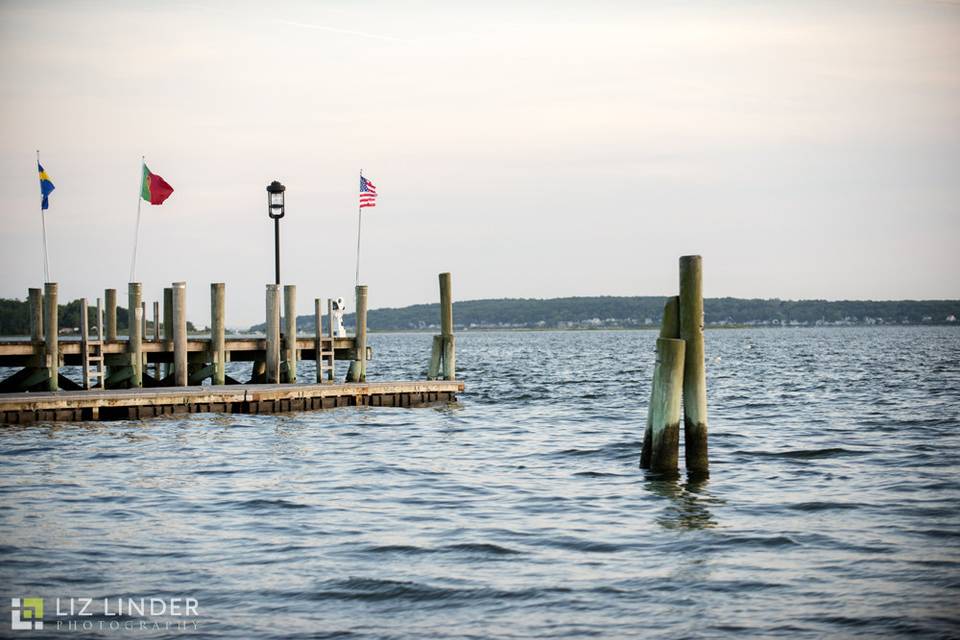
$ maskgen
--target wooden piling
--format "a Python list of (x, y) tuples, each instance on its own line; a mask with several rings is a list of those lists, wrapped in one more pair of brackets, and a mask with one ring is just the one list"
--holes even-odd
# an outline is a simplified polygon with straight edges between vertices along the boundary
[(433, 337), (430, 361), (428, 369), (427, 380), (435, 380), (439, 378), (443, 353), (443, 336), (439, 335), (432, 336)]
[[(665, 302), (659, 337), (661, 338), (676, 339), (680, 338), (679, 331), (679, 296), (667, 297)], [(651, 398), (648, 406), (646, 427), (643, 442), (640, 464), (640, 468), (650, 469), (650, 461), (652, 441), (653, 386), (651, 384)]]
[(148, 341), (147, 324), (147, 317), (146, 302), (141, 300), (141, 341)]
[(30, 317), (29, 318), (31, 341), (35, 344), (42, 343), (44, 338), (43, 327), (43, 294), (41, 289), (37, 288), (30, 288), (28, 292), (29, 308)]
[[(169, 351), (173, 345), (173, 291), (172, 287), (166, 287), (163, 291), (163, 337), (165, 344), (165, 349)], [(173, 372), (173, 365), (170, 363), (164, 363), (162, 378), (168, 378)]]
[(366, 362), (367, 328), (368, 285), (358, 285), (355, 290), (356, 302), (356, 350), (357, 354), (356, 367), (356, 382), (366, 382)]
[[(334, 318), (334, 310), (333, 308), (334, 302), (332, 298), (328, 298), (327, 303), (327, 319), (328, 323), (327, 328), (327, 337), (330, 339), (331, 349), (333, 349), (335, 335)], [(330, 368), (328, 371), (328, 381), (335, 382), (335, 358), (331, 358)]]
[(87, 298), (81, 298), (80, 303), (81, 354), (82, 384), (83, 389), (90, 389), (89, 362), (89, 320)]
[(451, 274), (447, 272), (439, 274), (441, 318), (441, 334), (443, 338), (443, 356), (442, 375), (445, 380), (456, 380), (455, 345), (453, 323), (452, 280)]
[(684, 340), (658, 337), (650, 411), (651, 423), (650, 470), (656, 473), (668, 475), (677, 475), (678, 469), (679, 430), (682, 408), (685, 344)]
[(225, 384), (225, 317), (224, 313), (225, 303), (225, 283), (211, 283), (211, 358), (213, 367), (212, 384), (219, 385)]
[(43, 299), (43, 322), (45, 342), (45, 355), (48, 378), (48, 391), (58, 391), (59, 365), (59, 349), (58, 298), (58, 283), (45, 283)]
[(116, 289), (108, 288), (105, 292), (106, 326), (106, 340), (113, 342), (117, 340), (117, 293)]
[(174, 348), (174, 386), (187, 386), (189, 380), (187, 349), (186, 302), (186, 282), (175, 282), (172, 287), (172, 328)]
[(703, 329), (702, 256), (682, 256), (679, 261), (680, 281), (679, 311), (680, 327), (680, 336), (686, 343), (683, 384), (684, 438), (686, 467), (689, 475), (706, 476), (709, 472), (707, 425), (707, 404)]
[(142, 331), (142, 315), (143, 311), (141, 303), (142, 289), (141, 283), (128, 283), (128, 341), (127, 350), (130, 355), (130, 363), (131, 369), (130, 386), (137, 388), (142, 387), (143, 361), (142, 340), (143, 336)]
[[(159, 302), (154, 300), (153, 305), (153, 342), (158, 343), (160, 342), (160, 319)], [(161, 364), (155, 361), (153, 369), (153, 375), (155, 379), (159, 381), (161, 378)]]
[(296, 321), (296, 285), (284, 285), (283, 291), (284, 295), (284, 331), (283, 358), (285, 366), (285, 382), (296, 383), (297, 354), (296, 341), (297, 332)]
[(278, 383), (280, 379), (280, 325), (279, 284), (267, 284), (266, 289), (266, 351), (265, 358), (266, 362), (265, 383)]

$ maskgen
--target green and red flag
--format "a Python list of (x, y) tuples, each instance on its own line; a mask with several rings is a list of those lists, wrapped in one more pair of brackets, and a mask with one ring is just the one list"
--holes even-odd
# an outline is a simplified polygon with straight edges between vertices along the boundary
[(144, 163), (141, 188), (141, 199), (148, 201), (152, 205), (160, 205), (173, 193), (174, 189), (160, 176), (151, 172)]

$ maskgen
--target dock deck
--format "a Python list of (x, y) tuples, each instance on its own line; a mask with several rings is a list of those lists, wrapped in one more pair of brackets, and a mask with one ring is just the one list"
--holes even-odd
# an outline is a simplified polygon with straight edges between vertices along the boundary
[(27, 424), (36, 422), (132, 419), (189, 413), (212, 412), (252, 414), (326, 409), (352, 406), (413, 407), (457, 400), (455, 395), (465, 389), (462, 381), (399, 381), (383, 382), (330, 384), (250, 384), (159, 388), (15, 393), (0, 394), (0, 425)]

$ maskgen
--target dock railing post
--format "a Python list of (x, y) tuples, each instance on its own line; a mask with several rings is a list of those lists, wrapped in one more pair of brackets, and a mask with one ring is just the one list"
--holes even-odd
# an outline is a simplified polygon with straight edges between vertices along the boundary
[(186, 301), (186, 282), (174, 282), (172, 288), (172, 323), (174, 350), (174, 386), (187, 386), (189, 378), (188, 367), (186, 315), (185, 309)]
[(265, 356), (266, 364), (265, 383), (278, 383), (280, 379), (280, 322), (279, 293), (280, 285), (269, 283), (266, 287), (266, 352)]
[(28, 290), (29, 308), (30, 315), (29, 320), (30, 326), (31, 342), (36, 345), (43, 342), (44, 337), (43, 328), (43, 294), (41, 289), (37, 288), (31, 288)]
[(110, 342), (117, 342), (117, 293), (116, 289), (108, 288), (105, 291), (106, 330), (106, 340)]
[(212, 385), (225, 385), (225, 317), (224, 313), (225, 301), (225, 283), (211, 283), (211, 341), (210, 346), (213, 368)]
[(45, 358), (48, 375), (48, 391), (58, 391), (59, 363), (58, 287), (57, 283), (45, 283), (44, 287), (43, 304), (44, 314)]
[(456, 380), (455, 342), (453, 318), (452, 285), (452, 278), (449, 272), (439, 274), (441, 318), (441, 333), (443, 340), (443, 366), (442, 375), (445, 380)]
[(141, 283), (128, 283), (128, 346), (127, 350), (130, 355), (130, 364), (132, 371), (130, 385), (137, 388), (142, 387), (143, 361), (142, 356), (142, 307), (141, 303), (142, 287)]
[(683, 381), (684, 442), (687, 473), (694, 476), (707, 476), (709, 472), (707, 427), (707, 406), (703, 328), (704, 320), (702, 285), (702, 256), (682, 256), (679, 260), (680, 282), (679, 309), (679, 319), (680, 337), (686, 342)]
[(283, 357), (286, 371), (285, 382), (296, 383), (297, 355), (296, 297), (296, 285), (284, 285), (283, 291), (284, 297), (284, 352)]
[(656, 357), (650, 408), (651, 422), (650, 454), (649, 469), (656, 473), (675, 476), (678, 472), (679, 426), (681, 417), (685, 345), (684, 340), (668, 338), (657, 338)]
[[(173, 287), (166, 287), (163, 291), (163, 327), (164, 351), (168, 352), (172, 351), (173, 347)], [(173, 372), (173, 367), (172, 363), (165, 363), (162, 376), (165, 378), (169, 377)]]
[[(679, 296), (667, 297), (665, 302), (659, 338), (679, 339)], [(640, 468), (646, 469), (650, 468), (650, 463), (652, 440), (652, 420), (654, 407), (653, 390), (653, 384), (651, 390), (651, 397), (648, 407), (646, 427), (642, 448)], [(653, 376), (656, 377), (656, 363)]]

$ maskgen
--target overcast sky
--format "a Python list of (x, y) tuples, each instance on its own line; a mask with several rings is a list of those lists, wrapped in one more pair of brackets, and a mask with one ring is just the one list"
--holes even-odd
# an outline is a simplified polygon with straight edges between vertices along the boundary
[(379, 187), (379, 204), (364, 213), (361, 280), (370, 285), (371, 308), (436, 301), (438, 271), (453, 271), (455, 299), (584, 295), (665, 295), (676, 291), (678, 255), (703, 254), (706, 296), (854, 299), (960, 298), (960, 3), (928, 0), (700, 2), (368, 2), (30, 2), (0, 1), (0, 270), (0, 297), (22, 298), (43, 280), (36, 150), (55, 185), (47, 220), (51, 275), (65, 301), (116, 287), (125, 301), (140, 178), (140, 156), (176, 190), (163, 206), (144, 204), (137, 275), (150, 302), (172, 281), (188, 281), (189, 318), (209, 323), (209, 282), (226, 281), (228, 326), (263, 321), (264, 284), (273, 281), (273, 241), (264, 188), (274, 178), (287, 185), (287, 217), (282, 221), (283, 281), (299, 285), (299, 313), (310, 312), (314, 296), (353, 296), (359, 169)]

